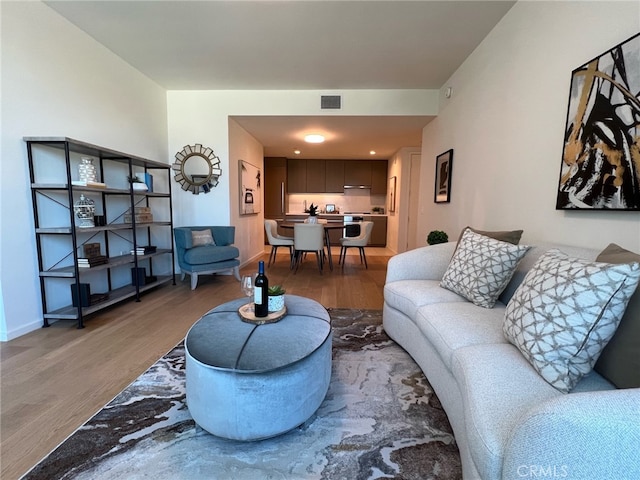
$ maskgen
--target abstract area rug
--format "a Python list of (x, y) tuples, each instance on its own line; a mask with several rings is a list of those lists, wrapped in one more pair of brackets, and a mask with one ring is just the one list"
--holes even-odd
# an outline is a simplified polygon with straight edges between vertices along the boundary
[(215, 437), (196, 425), (189, 414), (185, 399), (184, 348), (182, 342), (163, 357), (23, 477), (27, 479), (234, 479), (346, 479), (350, 480), (386, 478), (409, 479), (461, 479), (460, 457), (447, 418), (438, 400), (419, 368), (406, 352), (386, 336), (382, 328), (380, 311), (341, 309), (330, 309), (333, 331), (333, 362), (331, 383), (326, 397), (316, 413), (304, 424), (281, 436), (254, 442), (232, 441)]

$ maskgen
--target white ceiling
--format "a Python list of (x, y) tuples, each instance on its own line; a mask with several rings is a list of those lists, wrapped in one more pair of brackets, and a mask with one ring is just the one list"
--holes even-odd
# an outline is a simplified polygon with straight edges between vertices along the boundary
[[(511, 7), (515, 1), (456, 1), (373, 1), (365, 0), (343, 1), (317, 0), (155, 1), (122, 1), (55, 0), (44, 2), (131, 65), (168, 90), (252, 89), (257, 90), (439, 89)], [(305, 148), (302, 156), (309, 158), (360, 158), (373, 147), (386, 158), (402, 146), (420, 146), (422, 128), (431, 117), (403, 117), (371, 118), (335, 117), (242, 117), (235, 119), (263, 144), (266, 156), (290, 156), (297, 140), (289, 140), (292, 131), (305, 123), (322, 121), (326, 130), (334, 132), (344, 149), (329, 141), (313, 148), (313, 155)]]

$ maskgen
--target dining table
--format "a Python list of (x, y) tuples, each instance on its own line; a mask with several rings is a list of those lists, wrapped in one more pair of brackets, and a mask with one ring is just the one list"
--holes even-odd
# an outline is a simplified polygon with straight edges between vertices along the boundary
[[(345, 229), (345, 223), (341, 222), (331, 221), (325, 222), (319, 222), (324, 228), (325, 244), (327, 248), (328, 261), (330, 270), (333, 271), (333, 264), (331, 251), (330, 232), (332, 230), (341, 229)], [(301, 223), (303, 222), (278, 221), (278, 226), (287, 229), (293, 230), (296, 223)]]

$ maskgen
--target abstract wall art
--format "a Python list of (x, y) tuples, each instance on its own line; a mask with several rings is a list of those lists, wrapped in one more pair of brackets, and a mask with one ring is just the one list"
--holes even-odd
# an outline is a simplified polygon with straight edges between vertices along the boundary
[(640, 35), (639, 33), (576, 69), (572, 73), (556, 209), (640, 210)]
[(240, 215), (258, 214), (261, 210), (262, 195), (262, 174), (261, 169), (243, 160), (239, 160), (240, 198), (239, 197)]
[(452, 148), (436, 157), (435, 185), (434, 196), (434, 203), (449, 203), (450, 201), (452, 172), (453, 150)]

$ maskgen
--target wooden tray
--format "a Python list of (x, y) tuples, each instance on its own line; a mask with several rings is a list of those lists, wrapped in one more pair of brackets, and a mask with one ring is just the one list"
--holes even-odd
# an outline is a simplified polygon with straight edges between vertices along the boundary
[(242, 321), (256, 325), (260, 325), (270, 323), (274, 323), (282, 319), (286, 315), (287, 311), (286, 305), (280, 310), (276, 312), (269, 313), (266, 317), (256, 317), (254, 311), (255, 302), (251, 302), (240, 307), (238, 312)]

